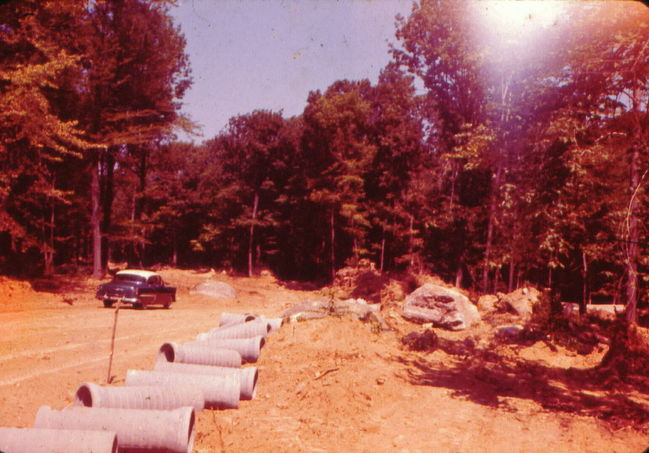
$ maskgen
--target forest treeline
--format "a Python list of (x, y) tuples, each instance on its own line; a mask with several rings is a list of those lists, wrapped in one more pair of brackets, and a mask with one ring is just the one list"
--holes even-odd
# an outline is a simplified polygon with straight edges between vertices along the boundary
[(341, 267), (367, 258), (381, 271), (430, 271), (457, 285), (479, 291), (510, 290), (529, 283), (550, 288), (565, 298), (586, 302), (596, 299), (626, 303), (628, 321), (635, 321), (637, 302), (646, 302), (649, 258), (647, 180), (649, 149), (649, 10), (639, 2), (564, 2), (562, 19), (520, 33), (493, 32), (470, 2), (424, 0), (414, 5), (409, 17), (397, 17), (390, 63), (382, 70), (377, 82), (339, 80), (323, 91), (311, 91), (302, 114), (286, 119), (281, 112), (258, 110), (232, 118), (222, 132), (199, 145), (174, 141), (174, 129), (192, 126), (180, 113), (181, 97), (192, 82), (183, 34), (168, 15), (171, 2), (136, 0), (4, 2), (1, 8), (0, 125), (0, 243), (2, 272), (43, 272), (82, 266), (101, 276), (110, 260), (139, 265), (208, 266), (253, 274), (266, 267), (285, 279), (327, 281)]

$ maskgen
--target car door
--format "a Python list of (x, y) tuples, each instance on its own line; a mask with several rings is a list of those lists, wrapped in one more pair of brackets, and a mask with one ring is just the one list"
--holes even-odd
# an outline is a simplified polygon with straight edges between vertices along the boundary
[(152, 301), (147, 303), (154, 304), (169, 305), (172, 301), (171, 293), (169, 292), (169, 288), (166, 287), (161, 277), (156, 275), (149, 278), (149, 285), (153, 296)]
[(164, 303), (162, 299), (163, 296), (162, 291), (162, 284), (161, 277), (155, 275), (148, 278), (147, 282), (146, 297), (143, 303), (147, 305), (158, 304)]

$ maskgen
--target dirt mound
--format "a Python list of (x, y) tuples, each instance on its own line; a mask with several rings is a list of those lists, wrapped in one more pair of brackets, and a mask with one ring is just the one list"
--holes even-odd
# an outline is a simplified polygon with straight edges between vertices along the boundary
[(357, 266), (350, 266), (340, 269), (336, 274), (333, 286), (340, 298), (361, 298), (372, 303), (377, 303), (381, 302), (381, 292), (384, 286), (388, 283), (388, 279), (380, 274), (375, 268), (374, 263), (368, 260), (360, 260)]
[(434, 276), (413, 275), (409, 273), (382, 273), (376, 270), (374, 263), (363, 258), (356, 266), (348, 266), (337, 271), (335, 279), (331, 288), (339, 298), (344, 299), (352, 298), (363, 299), (370, 303), (380, 303), (384, 306), (400, 304), (407, 295), (423, 284), (432, 282), (446, 285), (442, 280)]
[(631, 326), (627, 327), (620, 324), (615, 331), (611, 340), (611, 347), (603, 359), (598, 369), (609, 381), (624, 382), (634, 382), (649, 392), (649, 329), (636, 326)]
[(45, 308), (62, 303), (73, 303), (72, 299), (66, 298), (60, 295), (52, 293), (36, 291), (29, 282), (17, 280), (2, 276), (0, 276), (0, 312), (21, 311), (41, 307)]
[(0, 276), (0, 296), (3, 300), (19, 298), (24, 300), (25, 296), (32, 295), (34, 291), (29, 283), (24, 281), (15, 280), (5, 277)]

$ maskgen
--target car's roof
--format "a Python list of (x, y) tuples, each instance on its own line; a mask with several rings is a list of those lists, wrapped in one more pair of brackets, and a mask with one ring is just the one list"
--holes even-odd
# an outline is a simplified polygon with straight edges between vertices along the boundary
[(132, 269), (125, 269), (127, 270), (122, 270), (117, 272), (116, 275), (123, 275), (125, 274), (141, 276), (142, 277), (148, 279), (149, 277), (158, 275), (160, 275), (155, 272), (146, 270)]

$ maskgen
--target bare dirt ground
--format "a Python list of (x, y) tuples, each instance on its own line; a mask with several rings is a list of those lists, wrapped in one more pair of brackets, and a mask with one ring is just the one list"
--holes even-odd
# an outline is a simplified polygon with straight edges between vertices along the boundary
[[(238, 410), (199, 412), (195, 452), (504, 452), (643, 452), (649, 445), (649, 396), (631, 386), (609, 388), (589, 380), (587, 370), (598, 364), (605, 351), (602, 347), (586, 356), (538, 342), (530, 346), (498, 345), (476, 357), (441, 348), (431, 352), (412, 352), (403, 348), (400, 337), (421, 327), (405, 322), (387, 309), (383, 314), (393, 330), (381, 332), (376, 326), (351, 319), (335, 317), (287, 324), (271, 336), (257, 365), (260, 374), (257, 398), (242, 402)], [(41, 404), (60, 409), (70, 404), (80, 382), (106, 383), (114, 310), (104, 308), (93, 296), (98, 281), (79, 278), (58, 286), (48, 282), (32, 282), (38, 293), (28, 283), (5, 279), (0, 282), (0, 426), (30, 427)], [(164, 278), (179, 289), (179, 301), (170, 309), (120, 310), (112, 372), (116, 386), (121, 384), (128, 369), (152, 369), (159, 345), (165, 341), (187, 341), (217, 325), (220, 312), (254, 312), (274, 317), (293, 304), (323, 296), (324, 292), (289, 289), (269, 276), (254, 278), (232, 278), (221, 274), (163, 269)], [(237, 298), (219, 300), (189, 293), (189, 289), (208, 278), (224, 281), (237, 289)], [(479, 345), (488, 331), (484, 325), (470, 332), (437, 332), (449, 341), (460, 342), (469, 336)]]

